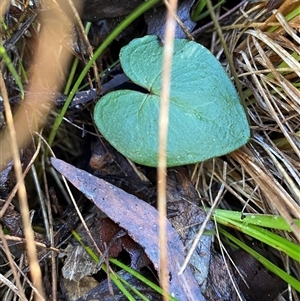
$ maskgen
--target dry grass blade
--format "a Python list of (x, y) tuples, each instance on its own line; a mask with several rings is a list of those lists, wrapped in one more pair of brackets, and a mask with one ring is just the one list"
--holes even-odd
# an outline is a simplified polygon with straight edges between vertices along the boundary
[[(193, 175), (203, 207), (211, 206), (206, 222), (215, 207), (238, 210), (247, 213), (269, 214), (278, 223), (278, 216), (282, 216), (289, 224), (291, 231), (273, 227), (268, 233), (272, 231), (299, 246), (300, 242), (300, 227), (293, 222), (295, 218), (300, 219), (300, 52), (300, 0), (247, 1), (243, 0), (234, 8), (223, 15), (221, 8), (220, 26), (227, 21), (226, 26), (204, 33), (197, 41), (208, 44), (229, 73), (233, 74), (241, 96), (244, 100), (252, 131), (251, 140), (242, 148), (230, 154), (197, 164)], [(0, 118), (3, 111), (7, 116), (0, 137), (0, 170), (10, 160), (12, 151), (18, 180), (7, 189), (6, 202), (0, 211), (0, 219), (6, 214), (17, 192), (23, 219), (25, 237), (11, 232), (7, 235), (0, 229), (1, 244), (10, 266), (0, 275), (1, 289), (21, 300), (35, 299), (40, 300), (57, 300), (60, 292), (59, 277), (57, 254), (55, 234), (55, 221), (61, 218), (57, 213), (51, 221), (51, 212), (58, 203), (56, 197), (72, 199), (80, 219), (93, 242), (96, 250), (100, 252), (84, 219), (86, 212), (81, 212), (67, 185), (57, 195), (49, 193), (50, 188), (59, 191), (60, 180), (53, 184), (47, 174), (55, 171), (47, 168), (47, 160), (40, 154), (46, 144), (47, 126), (41, 134), (36, 133), (45, 123), (53, 101), (52, 92), (61, 90), (68, 67), (68, 50), (62, 46), (62, 40), (68, 40), (72, 20), (58, 8), (64, 1), (6, 1), (0, 0), (0, 15), (6, 13), (7, 20), (0, 24), (1, 39), (5, 42), (3, 47), (23, 82), (29, 83), (25, 90), (25, 100), (15, 103), (13, 99), (19, 92), (16, 82), (1, 57), (0, 88)], [(168, 125), (168, 102), (172, 54), (173, 32), (167, 30), (166, 37), (162, 43), (165, 47), (164, 71), (166, 76), (163, 84), (160, 132), (162, 138), (159, 151), (160, 157), (158, 176), (151, 183), (157, 180), (160, 216), (160, 253), (161, 285), (165, 291), (164, 300), (168, 300), (168, 284), (170, 292), (172, 287), (167, 269), (171, 270), (166, 261), (168, 255), (169, 264), (175, 256), (166, 254), (166, 219), (161, 217), (166, 215), (166, 176), (168, 172), (166, 168), (166, 141)], [(90, 112), (94, 107), (92, 101), (74, 113), (69, 108), (64, 121), (75, 124), (81, 131), (70, 133), (60, 126), (61, 136), (56, 136), (59, 156), (68, 156), (66, 149), (72, 150), (72, 165), (88, 161), (84, 156), (89, 156), (90, 138), (78, 139), (78, 134), (99, 136), (94, 131)], [(41, 190), (40, 199), (47, 195), (48, 204), (44, 211), (43, 220), (49, 220), (48, 235), (43, 242), (37, 243), (30, 222), (24, 179), (33, 164), (38, 168), (36, 174), (36, 189), (32, 194), (26, 186), (28, 193), (35, 198), (36, 191)], [(282, 267), (296, 279), (299, 274), (299, 263), (281, 250), (274, 250), (276, 264)], [(105, 145), (105, 154), (100, 156), (108, 167), (120, 165), (115, 170), (123, 168), (112, 151)], [(35, 151), (30, 152), (31, 161), (21, 166), (19, 150), (27, 151), (28, 141), (33, 141)], [(20, 266), (16, 264), (18, 258), (11, 255), (12, 249), (10, 244), (26, 245)], [(135, 170), (144, 181), (152, 172), (134, 165)], [(188, 300), (192, 295), (189, 291), (192, 282), (184, 280), (183, 294)], [(10, 35), (16, 33), (24, 39), (24, 44), (11, 43)], [(173, 15), (177, 1), (167, 1), (167, 7), (173, 7), (173, 12), (169, 14), (170, 25), (174, 25)], [(20, 55), (18, 46), (29, 46), (32, 55)], [(29, 10), (34, 14), (29, 27), (23, 26)], [(34, 48), (24, 36), (25, 27), (29, 31), (30, 38), (34, 37)], [(229, 54), (230, 65), (223, 61), (223, 53)], [(295, 293), (290, 287), (290, 300), (298, 300)], [(41, 261), (50, 254), (53, 265)], [(37, 256), (36, 249), (45, 251), (45, 257)], [(47, 10), (36, 7), (38, 3), (47, 4)], [(26, 295), (24, 284), (30, 289), (31, 297)], [(102, 164), (96, 172), (104, 175)], [(125, 34), (123, 41), (116, 43), (118, 48), (127, 39)], [(124, 168), (124, 178), (132, 176)], [(219, 247), (224, 257), (223, 244), (220, 240)], [(90, 48), (83, 56), (89, 57), (92, 52)], [(202, 226), (199, 236), (204, 232), (205, 222)], [(21, 63), (14, 61), (15, 56), (20, 58)], [(14, 115), (10, 112), (9, 101), (12, 106)], [(7, 49), (6, 41), (10, 42), (11, 48)], [(201, 28), (202, 33), (211, 23)], [(103, 52), (105, 43), (98, 48)], [(32, 283), (27, 277), (30, 270)], [(1, 107), (3, 97), (6, 108)], [(271, 243), (266, 249), (273, 251)], [(96, 155), (96, 147), (90, 147)], [(219, 227), (220, 234), (222, 239), (224, 234)], [(93, 85), (88, 75), (87, 82)], [(47, 91), (37, 96), (38, 91)], [(247, 240), (241, 233), (239, 238)], [(45, 273), (42, 279), (41, 267)], [(149, 250), (155, 249), (150, 243)], [(29, 265), (24, 271), (23, 264)], [(132, 224), (133, 217), (127, 220)], [(46, 278), (52, 272), (52, 278)], [(5, 13), (10, 4), (10, 11)], [(16, 54), (11, 50), (16, 47)], [(107, 207), (111, 208), (111, 200)], [(24, 31), (18, 31), (21, 26)], [(105, 75), (101, 80), (106, 81)], [(40, 137), (38, 145), (36, 139)], [(44, 160), (41, 165), (39, 159)], [(152, 190), (149, 199), (153, 196)]]
[(279, 184), (265, 167), (263, 163), (257, 158), (248, 155), (240, 150), (233, 153), (232, 157), (242, 165), (249, 173), (255, 182), (257, 183), (265, 197), (265, 209), (268, 209), (274, 213), (272, 214), (278, 213), (286, 219), (299, 243), (300, 241), (300, 228), (296, 225), (294, 223), (289, 211), (290, 210), (296, 218), (300, 218), (300, 212), (297, 208), (297, 204), (294, 204), (293, 200), (286, 190)]
[[(218, 182), (218, 190), (222, 182), (222, 165), (225, 160), (228, 164), (225, 187), (230, 194), (234, 196), (234, 200), (241, 203), (245, 212), (260, 213), (282, 216), (289, 224), (292, 229), (292, 233), (285, 232), (285, 237), (294, 242), (300, 243), (300, 228), (294, 224), (293, 218), (300, 218), (300, 166), (299, 162), (300, 154), (300, 117), (300, 92), (299, 88), (300, 74), (300, 68), (299, 9), (300, 1), (285, 1), (275, 10), (271, 11), (266, 7), (266, 3), (249, 3), (232, 25), (223, 27), (226, 42), (233, 57), (245, 98), (248, 113), (251, 119), (252, 139), (246, 146), (224, 158), (216, 158), (213, 166), (211, 162), (205, 162), (202, 166), (202, 170), (197, 181), (200, 194), (204, 198), (214, 194), (213, 183)], [(226, 199), (222, 205), (230, 208), (232, 201)], [(220, 41), (215, 41), (215, 48), (220, 49)], [(289, 266), (285, 264), (288, 271), (294, 263), (289, 262)]]
[[(22, 220), (24, 228), (24, 234), (26, 238), (26, 244), (28, 255), (29, 260), (31, 267), (31, 275), (38, 291), (38, 293), (36, 296), (36, 300), (45, 300), (43, 296), (43, 291), (41, 270), (38, 263), (36, 253), (36, 249), (34, 243), (34, 236), (33, 231), (31, 227), (29, 210), (26, 190), (24, 180), (22, 174), (22, 170), (17, 140), (16, 129), (13, 119), (12, 111), (11, 111), (7, 93), (5, 86), (4, 79), (1, 73), (0, 80), (0, 89), (3, 96), (5, 109), (6, 118), (8, 126), (7, 135), (10, 142), (9, 147), (11, 148), (12, 158), (14, 165), (15, 172), (17, 181), (19, 182), (18, 195), (20, 205)], [(17, 275), (14, 270), (12, 263), (13, 262), (7, 246), (6, 252), (13, 270), (16, 278)], [(19, 283), (19, 291), (21, 292)]]
[(25, 296), (23, 296), (24, 294), (22, 290), (18, 290), (18, 289), (10, 280), (6, 278), (1, 274), (0, 275), (0, 281), (10, 288), (22, 301), (27, 300)]
[[(236, 22), (240, 28), (253, 27), (243, 33), (243, 38), (239, 44), (240, 35), (236, 35), (236, 31), (228, 32), (226, 36), (229, 46), (234, 47), (230, 52), (236, 52), (235, 61), (241, 75), (240, 79), (246, 98), (248, 112), (252, 120), (253, 139), (246, 147), (229, 155), (233, 160), (229, 160), (232, 169), (227, 177), (228, 187), (252, 202), (265, 213), (278, 215), (282, 215), (290, 224), (293, 230), (294, 239), (300, 242), (300, 228), (293, 224), (292, 218), (300, 218), (299, 172), (300, 144), (299, 134), (300, 122), (299, 114), (300, 110), (300, 93), (299, 89), (300, 65), (299, 38), (297, 34), (299, 16), (295, 13), (293, 18), (292, 12), (298, 8), (300, 1), (286, 1), (266, 19), (266, 12), (261, 4), (249, 8)], [(220, 183), (221, 175), (219, 169), (214, 176)], [(265, 24), (259, 28), (255, 28), (256, 23)], [(245, 210), (253, 211), (249, 206)], [(270, 26), (276, 22), (277, 26)], [(236, 28), (234, 23), (232, 28)], [(241, 180), (246, 177), (245, 181)]]
[(1, 281), (17, 294), (20, 298), (22, 300), (27, 300), (26, 296), (25, 295), (19, 278), (18, 277), (16, 269), (14, 265), (14, 263), (5, 237), (3, 231), (2, 226), (0, 229), (0, 235), (3, 246), (3, 250), (4, 249), (7, 256), (9, 262), (11, 266), (11, 270), (14, 276), (16, 284), (16, 286), (11, 283), (10, 281), (1, 274)]
[[(45, 122), (45, 118), (51, 107), (49, 103), (52, 99), (44, 99), (27, 97), (22, 103), (17, 113), (13, 118), (9, 105), (4, 83), (0, 85), (4, 101), (6, 118), (8, 126), (2, 135), (0, 143), (1, 147), (1, 157), (0, 166), (5, 166), (12, 156), (14, 162), (16, 177), (19, 184), (18, 193), (21, 214), (23, 223), (26, 246), (30, 267), (30, 272), (34, 285), (37, 290), (35, 296), (35, 300), (44, 300), (42, 278), (41, 270), (37, 259), (37, 255), (34, 240), (34, 234), (31, 226), (27, 196), (22, 174), (22, 169), (20, 160), (19, 149), (26, 146), (31, 138), (32, 130), (37, 129)], [(30, 91), (42, 91), (46, 85), (51, 92), (59, 88), (62, 83), (62, 78), (56, 75), (62, 75), (68, 61), (67, 56), (59, 54), (62, 64), (59, 66), (54, 64), (49, 58), (60, 52), (62, 36), (66, 36), (72, 23), (66, 21), (65, 17), (59, 7), (48, 1), (48, 5), (52, 7), (56, 18), (54, 22), (48, 19), (44, 19), (40, 21), (40, 38), (35, 57), (35, 68), (32, 69), (31, 84)], [(65, 26), (60, 26), (62, 22)], [(52, 42), (49, 44), (49, 38)]]

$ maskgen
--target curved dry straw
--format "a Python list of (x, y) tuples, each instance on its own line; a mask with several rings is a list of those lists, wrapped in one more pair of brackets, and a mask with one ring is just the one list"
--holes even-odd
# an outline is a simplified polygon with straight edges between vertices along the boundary
[[(300, 1), (286, 1), (277, 11), (269, 12), (264, 8), (264, 3), (249, 8), (235, 21), (230, 31), (230, 26), (226, 27), (225, 37), (235, 61), (251, 121), (252, 139), (243, 149), (233, 153), (226, 159), (228, 164), (227, 189), (236, 195), (243, 204), (250, 200), (245, 210), (251, 212), (257, 211), (250, 205), (254, 205), (265, 213), (282, 216), (292, 223), (292, 217), (300, 218), (300, 175), (299, 171), (300, 143), (299, 135), (300, 125), (300, 93), (299, 89), (300, 67), (300, 54), (299, 50), (300, 40), (295, 31), (299, 30), (300, 8)], [(213, 173), (209, 163), (204, 164), (204, 172), (218, 182), (222, 179), (222, 167), (222, 159), (215, 159), (215, 166)], [(292, 225), (293, 233), (300, 243), (299, 227)], [(265, 25), (256, 28), (257, 23)]]
[[(223, 178), (222, 173), (224, 160), (228, 164), (225, 187), (244, 207), (245, 212), (258, 212), (283, 217), (291, 227), (292, 233), (284, 232), (284, 236), (292, 241), (300, 243), (300, 227), (294, 223), (293, 218), (300, 218), (300, 121), (299, 115), (300, 111), (300, 39), (297, 33), (300, 27), (300, 0), (296, 1), (286, 1), (276, 10), (270, 11), (265, 8), (265, 3), (255, 3), (251, 6), (247, 6), (243, 12), (231, 25), (223, 28), (223, 32), (229, 49), (233, 56), (247, 106), (247, 110), (251, 121), (252, 139), (246, 146), (224, 158), (217, 158), (201, 165), (201, 172), (198, 180), (200, 194), (206, 198), (210, 198), (214, 194), (212, 182), (221, 183)], [(213, 46), (217, 49), (221, 48), (218, 39)], [(229, 206), (224, 199), (223, 206)]]

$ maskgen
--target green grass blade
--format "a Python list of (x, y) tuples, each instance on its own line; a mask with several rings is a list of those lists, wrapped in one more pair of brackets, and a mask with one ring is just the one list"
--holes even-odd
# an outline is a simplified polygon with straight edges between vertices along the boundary
[(98, 48), (95, 52), (94, 55), (84, 68), (74, 85), (70, 92), (64, 105), (60, 113), (57, 117), (55, 121), (51, 132), (48, 141), (49, 145), (51, 146), (53, 142), (59, 127), (68, 108), (70, 103), (78, 90), (79, 87), (84, 78), (95, 61), (120, 33), (129, 25), (141, 15), (149, 9), (161, 0), (149, 0), (140, 5), (140, 6), (123, 20), (110, 34), (103, 42)]
[[(79, 63), (79, 59), (77, 58), (75, 58), (70, 71), (64, 92), (65, 95), (69, 94), (74, 78), (77, 68), (77, 67)], [(85, 27), (85, 32), (87, 35), (91, 27), (92, 22), (87, 22), (86, 26)]]
[[(137, 272), (119, 261), (116, 259), (110, 258), (110, 262), (114, 264), (131, 274), (139, 280), (147, 285), (157, 292), (161, 294), (163, 293), (162, 289), (157, 285), (150, 281), (148, 279)], [(169, 296), (169, 300), (172, 301), (178, 301), (177, 299), (171, 296)]]
[(243, 222), (238, 222), (225, 217), (215, 216), (217, 222), (226, 226), (233, 228), (267, 244), (272, 247), (286, 254), (300, 263), (300, 258), (299, 245), (296, 244), (286, 239), (263, 228), (259, 227), (255, 225), (247, 224)]
[(146, 297), (128, 282), (123, 278), (120, 276), (119, 275), (119, 279), (124, 285), (129, 287), (132, 292), (138, 296), (141, 300), (146, 301), (151, 301)]
[(6, 63), (7, 67), (11, 73), (17, 85), (20, 90), (21, 94), (21, 97), (23, 100), (24, 96), (24, 91), (23, 87), (22, 82), (18, 74), (18, 73), (12, 63), (9, 57), (6, 52), (5, 48), (2, 46), (0, 46), (0, 56), (2, 56), (5, 63)]
[[(130, 300), (136, 300), (129, 292), (123, 284), (123, 283), (140, 298), (145, 301), (150, 301), (138, 291), (131, 285), (117, 274), (109, 273), (111, 279), (124, 295)], [(152, 282), (134, 270), (122, 263), (116, 259), (110, 258), (109, 261), (124, 270), (132, 275), (155, 291), (161, 294), (163, 293), (162, 289), (157, 285)], [(89, 246), (85, 245), (80, 236), (74, 229), (72, 232), (72, 234), (77, 241), (78, 241), (88, 254), (94, 261), (98, 263), (100, 261), (98, 256)], [(108, 274), (108, 270), (104, 262), (101, 267)], [(179, 301), (170, 295), (169, 298), (170, 301)]]
[(220, 227), (219, 232), (225, 236), (233, 242), (238, 246), (247, 252), (252, 256), (255, 258), (264, 266), (270, 271), (281, 278), (282, 279), (287, 283), (291, 285), (294, 289), (300, 292), (300, 281), (290, 275), (268, 260), (260, 254), (242, 242), (232, 235)]
[[(257, 226), (275, 229), (279, 230), (283, 230), (291, 232), (290, 226), (288, 224), (285, 220), (285, 219), (280, 216), (269, 215), (263, 214), (258, 214), (246, 213), (242, 214), (241, 212), (228, 210), (216, 209), (213, 216), (217, 217), (230, 219), (236, 221), (242, 222), (245, 224), (257, 225)], [(295, 225), (296, 223), (299, 227), (300, 225), (300, 220), (296, 219), (294, 219)]]
[[(109, 273), (105, 264), (102, 264), (101, 267), (109, 276), (114, 283), (127, 298), (131, 301), (135, 301), (135, 299), (124, 286), (120, 280), (112, 273)], [(72, 234), (77, 241), (78, 241), (88, 254), (96, 263), (100, 262), (100, 260), (98, 256), (89, 246), (85, 245), (80, 236), (75, 230), (71, 230)]]
[(136, 301), (136, 300), (129, 292), (124, 286), (120, 280), (118, 279), (117, 278), (113, 273), (109, 273), (111, 279), (114, 283), (127, 298), (128, 300), (132, 301)]

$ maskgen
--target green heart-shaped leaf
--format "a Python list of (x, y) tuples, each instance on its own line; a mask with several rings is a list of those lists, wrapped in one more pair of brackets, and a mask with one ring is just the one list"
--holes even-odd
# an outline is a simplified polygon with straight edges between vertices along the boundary
[[(248, 122), (236, 91), (231, 81), (216, 58), (203, 46), (194, 42), (185, 40), (175, 40), (172, 68), (167, 151), (167, 166), (174, 166), (183, 165), (203, 161), (210, 158), (226, 154), (242, 146), (248, 141), (250, 134)], [(94, 115), (96, 125), (105, 138), (123, 155), (140, 164), (151, 166), (157, 166), (158, 149), (158, 124), (161, 81), (162, 52), (163, 48), (157, 36), (147, 36), (134, 40), (120, 50), (120, 61), (123, 69), (126, 74), (133, 82), (150, 92), (146, 93), (128, 90), (120, 90), (109, 93), (101, 98), (96, 105)]]

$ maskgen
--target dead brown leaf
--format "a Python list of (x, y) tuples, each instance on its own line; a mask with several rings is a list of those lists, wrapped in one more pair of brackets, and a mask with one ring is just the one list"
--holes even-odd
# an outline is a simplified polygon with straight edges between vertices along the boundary
[[(53, 166), (63, 175), (79, 190), (89, 199), (95, 203), (99, 209), (103, 211), (106, 215), (128, 232), (129, 236), (143, 247), (147, 255), (152, 262), (157, 271), (159, 271), (159, 243), (158, 214), (157, 210), (145, 202), (108, 183), (101, 179), (95, 177), (88, 173), (58, 159), (52, 158), (51, 161)], [(199, 300), (205, 300), (195, 279), (189, 267), (180, 277), (178, 274), (180, 267), (184, 260), (185, 252), (181, 240), (169, 221), (166, 221), (167, 229), (167, 242), (169, 285), (169, 293), (177, 299), (182, 301)]]

